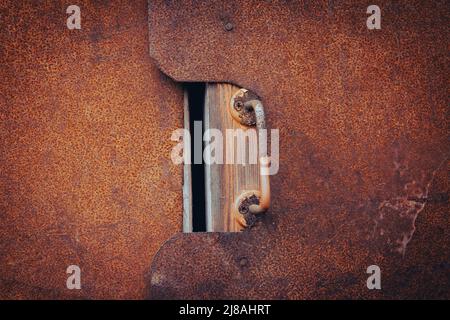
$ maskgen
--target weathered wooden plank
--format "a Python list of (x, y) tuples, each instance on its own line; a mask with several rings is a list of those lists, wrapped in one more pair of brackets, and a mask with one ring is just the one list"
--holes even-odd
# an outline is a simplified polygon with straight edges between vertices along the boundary
[[(252, 190), (259, 189), (259, 173), (257, 164), (249, 164), (246, 156), (246, 164), (226, 164), (227, 153), (234, 152), (235, 157), (239, 147), (241, 152), (248, 153), (248, 144), (242, 145), (238, 144), (227, 138), (226, 129), (237, 129), (248, 130), (248, 128), (236, 122), (231, 116), (228, 109), (231, 97), (240, 88), (230, 84), (207, 84), (205, 94), (204, 129), (219, 129), (223, 137), (223, 164), (205, 164), (206, 202), (206, 217), (207, 231), (224, 232), (233, 232), (240, 231), (242, 228), (236, 220), (233, 214), (233, 209), (236, 198), (246, 190)], [(207, 159), (210, 153), (205, 153)], [(207, 131), (205, 136), (208, 137)]]
[[(193, 220), (192, 211), (192, 178), (191, 163), (184, 163), (183, 172), (183, 232), (192, 232), (192, 218)], [(188, 93), (186, 90), (184, 93), (184, 128), (190, 131), (190, 123), (189, 104)], [(184, 141), (184, 146), (185, 150), (190, 150), (191, 146), (191, 141), (188, 139)]]

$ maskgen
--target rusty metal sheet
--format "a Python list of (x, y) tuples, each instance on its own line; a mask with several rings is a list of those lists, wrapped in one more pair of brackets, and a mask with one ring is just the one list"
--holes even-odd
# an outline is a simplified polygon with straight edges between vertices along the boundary
[[(230, 82), (254, 91), (261, 97), (266, 108), (268, 127), (280, 129), (280, 172), (272, 178), (272, 208), (257, 226), (240, 234), (180, 234), (165, 244), (154, 259), (148, 285), (148, 296), (154, 298), (416, 298), (450, 298), (450, 241), (448, 207), (448, 51), (448, 27), (449, 7), (446, 1), (378, 1), (382, 14), (382, 29), (370, 31), (366, 26), (368, 1), (155, 1), (149, 2), (150, 53), (162, 70), (177, 81)], [(368, 290), (366, 268), (374, 263), (382, 269), (382, 290)]]
[[(148, 270), (153, 256), (164, 241), (182, 229), (182, 168), (171, 163), (169, 156), (172, 145), (170, 138), (172, 130), (183, 126), (183, 94), (181, 88), (159, 71), (148, 56), (147, 1), (76, 1), (81, 10), (82, 30), (68, 30), (66, 26), (68, 1), (0, 1), (0, 8), (0, 299), (79, 298), (143, 298), (145, 291), (144, 275)], [(66, 269), (71, 264), (80, 265), (82, 290), (66, 289)]]

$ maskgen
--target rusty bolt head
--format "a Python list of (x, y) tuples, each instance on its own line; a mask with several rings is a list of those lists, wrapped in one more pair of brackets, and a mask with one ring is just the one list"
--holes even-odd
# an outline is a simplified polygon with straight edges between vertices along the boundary
[(254, 204), (257, 205), (259, 204), (259, 199), (257, 195), (253, 194), (252, 195), (245, 197), (242, 199), (238, 207), (239, 212), (244, 215), (248, 213), (249, 213), (249, 207)]
[(249, 211), (249, 207), (254, 204), (259, 204), (259, 196), (254, 192), (248, 191), (241, 195), (237, 200), (237, 214), (239, 215), (238, 219), (239, 223), (245, 227), (252, 227), (257, 221), (256, 216)]
[(234, 27), (232, 23), (231, 22), (227, 22), (225, 25), (225, 29), (226, 31), (230, 31), (233, 30)]
[(244, 105), (242, 101), (236, 100), (234, 104), (234, 106), (235, 110), (240, 111), (241, 111)]
[(259, 99), (257, 95), (245, 89), (240, 89), (232, 96), (229, 109), (234, 120), (247, 127), (251, 127), (256, 125), (256, 115), (254, 111), (252, 106), (246, 106), (246, 102), (255, 99)]

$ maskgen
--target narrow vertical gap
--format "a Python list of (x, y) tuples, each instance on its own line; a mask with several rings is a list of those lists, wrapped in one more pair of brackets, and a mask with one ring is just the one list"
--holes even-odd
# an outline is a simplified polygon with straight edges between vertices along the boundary
[[(188, 149), (189, 161), (183, 164), (183, 232), (187, 233), (192, 232), (192, 194), (191, 171), (190, 157), (191, 143), (190, 139), (186, 139), (184, 142), (184, 148)], [(190, 122), (188, 96), (187, 90), (184, 90), (184, 109), (183, 107), (184, 115), (184, 129), (190, 132)]]
[[(203, 152), (203, 129), (204, 113), (205, 91), (205, 83), (185, 83), (185, 89), (188, 96), (189, 130), (191, 134), (191, 170), (192, 192), (191, 202), (192, 206), (192, 232), (205, 232), (206, 230), (205, 188), (205, 172), (204, 163), (202, 157), (203, 154), (198, 154), (199, 149)], [(201, 128), (201, 130), (195, 130), (196, 125), (197, 122), (197, 128)], [(197, 157), (195, 151), (195, 150), (197, 150)]]

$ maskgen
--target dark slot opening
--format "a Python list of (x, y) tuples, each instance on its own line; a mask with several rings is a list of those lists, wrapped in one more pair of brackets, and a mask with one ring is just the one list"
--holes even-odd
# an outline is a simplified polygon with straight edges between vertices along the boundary
[(203, 124), (204, 115), (205, 89), (205, 83), (186, 83), (185, 88), (188, 94), (189, 116), (189, 123), (191, 135), (191, 159), (192, 189), (192, 232), (206, 232), (206, 226), (205, 177), (205, 169), (203, 161), (202, 154), (198, 157), (201, 163), (196, 164), (195, 147), (195, 143), (201, 143), (200, 149), (203, 153), (203, 125), (201, 127), (200, 137), (194, 136), (194, 134), (198, 134), (198, 132), (194, 132), (194, 121), (201, 121)]

